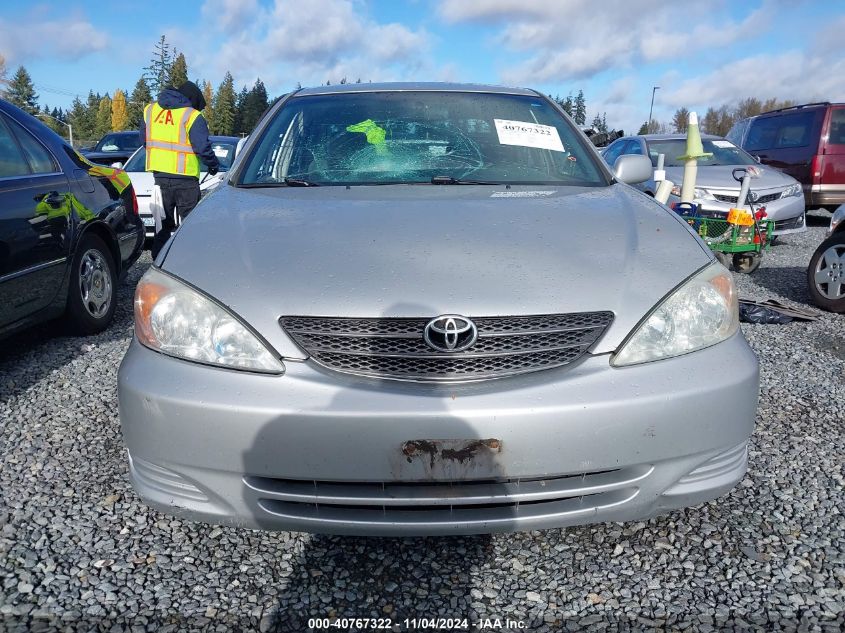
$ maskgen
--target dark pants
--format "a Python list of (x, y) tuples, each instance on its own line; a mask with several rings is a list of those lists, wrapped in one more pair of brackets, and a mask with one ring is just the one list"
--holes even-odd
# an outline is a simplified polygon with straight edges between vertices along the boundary
[(171, 235), (176, 226), (176, 213), (182, 221), (193, 210), (200, 198), (199, 182), (197, 178), (185, 177), (169, 177), (155, 174), (155, 184), (161, 188), (165, 216), (162, 220), (161, 229), (155, 234), (151, 250), (152, 257), (155, 259)]

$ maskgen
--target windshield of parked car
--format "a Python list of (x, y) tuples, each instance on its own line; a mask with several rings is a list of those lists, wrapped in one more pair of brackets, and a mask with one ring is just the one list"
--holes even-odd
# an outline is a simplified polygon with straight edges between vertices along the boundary
[[(698, 166), (711, 166), (754, 165), (758, 164), (749, 154), (729, 141), (722, 139), (702, 139), (703, 151), (713, 155), (698, 160)], [(647, 140), (649, 155), (653, 165), (657, 167), (658, 155), (662, 153), (665, 157), (664, 167), (676, 167), (684, 165), (684, 161), (678, 159), (686, 153), (686, 139), (679, 138), (666, 140)]]
[(467, 181), (488, 183), (602, 186), (609, 182), (578, 132), (550, 102), (540, 96), (434, 91), (348, 93), (294, 97), (275, 114), (243, 168), (238, 184), (250, 186), (294, 184), (342, 185), (419, 183)]
[[(226, 171), (230, 168), (236, 152), (236, 144), (231, 142), (219, 142), (211, 141), (212, 149), (217, 157), (220, 165), (220, 171)], [(145, 148), (140, 148), (137, 152), (133, 154), (123, 167), (124, 171), (129, 172), (142, 172), (146, 170), (146, 159)], [(200, 171), (206, 171), (206, 167), (201, 162)]]
[(96, 150), (105, 152), (128, 151), (136, 149), (140, 144), (140, 134), (115, 134), (105, 136), (97, 145)]

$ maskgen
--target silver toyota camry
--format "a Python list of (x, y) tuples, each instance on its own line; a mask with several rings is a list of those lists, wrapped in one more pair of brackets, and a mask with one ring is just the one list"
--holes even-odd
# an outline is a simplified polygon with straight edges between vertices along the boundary
[(758, 361), (738, 329), (737, 295), (731, 275), (675, 214), (629, 184), (649, 179), (652, 167), (646, 156), (623, 156), (611, 170), (557, 105), (533, 90), (442, 84), (355, 84), (296, 91), (277, 103), (255, 130), (225, 182), (193, 211), (137, 286), (135, 336), (118, 373), (120, 414), (134, 488), (147, 503), (172, 514), (208, 522), (257, 528), (368, 535), (470, 534), (638, 519), (713, 499), (728, 492), (744, 475), (758, 397)]

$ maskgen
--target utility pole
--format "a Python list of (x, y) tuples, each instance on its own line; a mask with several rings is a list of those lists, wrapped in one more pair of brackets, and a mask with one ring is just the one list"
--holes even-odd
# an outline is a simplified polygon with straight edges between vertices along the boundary
[(648, 121), (646, 131), (648, 132), (652, 120), (652, 116), (654, 100), (656, 90), (661, 88), (658, 86), (653, 86), (652, 93), (651, 103), (650, 108)]

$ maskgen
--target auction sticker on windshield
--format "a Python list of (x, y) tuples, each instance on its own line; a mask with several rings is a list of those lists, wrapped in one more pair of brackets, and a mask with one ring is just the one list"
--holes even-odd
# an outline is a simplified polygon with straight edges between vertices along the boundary
[(500, 144), (530, 147), (563, 152), (564, 148), (557, 129), (552, 126), (518, 121), (494, 119), (495, 124)]

